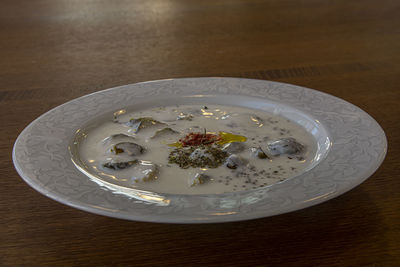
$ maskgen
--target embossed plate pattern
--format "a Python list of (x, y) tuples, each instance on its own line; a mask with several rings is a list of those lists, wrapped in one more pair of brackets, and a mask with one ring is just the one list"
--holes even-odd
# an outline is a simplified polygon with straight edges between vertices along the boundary
[[(19, 174), (28, 184), (41, 193), (57, 201), (76, 208), (102, 215), (138, 221), (182, 223), (204, 223), (237, 221), (270, 216), (305, 208), (325, 201), (344, 193), (358, 185), (374, 173), (386, 156), (387, 144), (384, 132), (374, 119), (357, 107), (336, 97), (307, 88), (281, 83), (259, 80), (231, 78), (185, 78), (138, 83), (105, 90), (70, 101), (42, 115), (23, 130), (15, 143), (13, 153), (14, 164)], [(139, 192), (133, 196), (117, 190), (111, 190), (92, 181), (75, 167), (71, 159), (69, 145), (77, 129), (99, 115), (154, 98), (171, 97), (184, 97), (194, 95), (233, 95), (251, 97), (277, 102), (304, 112), (322, 124), (330, 136), (331, 147), (325, 158), (314, 168), (294, 178), (268, 187), (252, 190), (232, 193), (208, 195), (182, 195)]]

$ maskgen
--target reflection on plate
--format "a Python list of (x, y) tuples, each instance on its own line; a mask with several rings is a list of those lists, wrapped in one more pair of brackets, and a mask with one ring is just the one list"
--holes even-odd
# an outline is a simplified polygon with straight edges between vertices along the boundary
[[(356, 186), (372, 175), (382, 162), (386, 153), (387, 144), (385, 134), (373, 118), (355, 106), (341, 99), (313, 90), (297, 86), (268, 81), (232, 78), (189, 78), (147, 82), (123, 86), (102, 91), (73, 100), (46, 113), (30, 124), (19, 136), (14, 147), (13, 158), (16, 169), (26, 182), (41, 193), (62, 203), (84, 210), (103, 215), (139, 221), (185, 223), (201, 223), (237, 221), (270, 216), (304, 208), (317, 204), (337, 196)], [(315, 160), (316, 164), (298, 176), (264, 188), (220, 194), (185, 195), (150, 192), (124, 187), (98, 179), (91, 179), (78, 169), (72, 161), (70, 152), (74, 153), (72, 143), (77, 131), (94, 120), (124, 107), (144, 108), (167, 103), (193, 103), (197, 97), (208, 103), (233, 105), (277, 112), (286, 117), (297, 122), (313, 134), (319, 146), (320, 157)]]

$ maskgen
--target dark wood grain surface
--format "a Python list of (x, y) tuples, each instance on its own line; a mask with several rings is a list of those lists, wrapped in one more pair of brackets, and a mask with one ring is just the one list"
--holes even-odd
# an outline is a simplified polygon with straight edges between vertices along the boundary
[[(1, 0), (0, 5), (0, 171), (0, 266), (155, 266), (166, 265), (189, 266), (195, 265), (244, 266), (396, 266), (400, 265), (400, 126), (399, 122), (400, 58), (400, 2), (396, 0), (367, 1), (286, 1), (237, 0), (221, 1), (160, 1), (53, 0), (21, 1)], [(360, 107), (374, 117), (386, 132), (389, 144), (388, 154), (381, 168), (364, 183), (338, 198), (310, 208), (273, 217), (234, 223), (199, 225), (178, 225), (132, 222), (91, 214), (62, 205), (38, 193), (24, 183), (13, 168), (11, 156), (13, 144), (19, 133), (34, 119), (50, 109), (76, 97), (111, 87), (148, 80), (178, 77), (194, 77), (217, 76), (244, 77), (280, 81), (308, 87), (340, 97)]]

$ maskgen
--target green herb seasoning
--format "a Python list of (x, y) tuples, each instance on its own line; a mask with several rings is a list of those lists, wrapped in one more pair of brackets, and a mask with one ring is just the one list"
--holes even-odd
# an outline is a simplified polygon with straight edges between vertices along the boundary
[(195, 167), (206, 168), (204, 167), (212, 168), (216, 168), (220, 166), (224, 163), (226, 158), (228, 157), (228, 153), (222, 150), (220, 145), (214, 145), (207, 145), (193, 146), (183, 147), (177, 148), (171, 151), (168, 158), (169, 163), (175, 163), (180, 167), (186, 169), (190, 167)]

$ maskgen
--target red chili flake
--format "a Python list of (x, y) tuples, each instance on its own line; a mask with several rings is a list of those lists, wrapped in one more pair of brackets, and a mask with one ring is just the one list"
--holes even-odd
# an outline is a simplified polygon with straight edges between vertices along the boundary
[(220, 140), (221, 139), (219, 135), (203, 133), (192, 133), (194, 132), (190, 133), (183, 138), (179, 140), (182, 144), (184, 146), (191, 146), (206, 145), (211, 144)]

